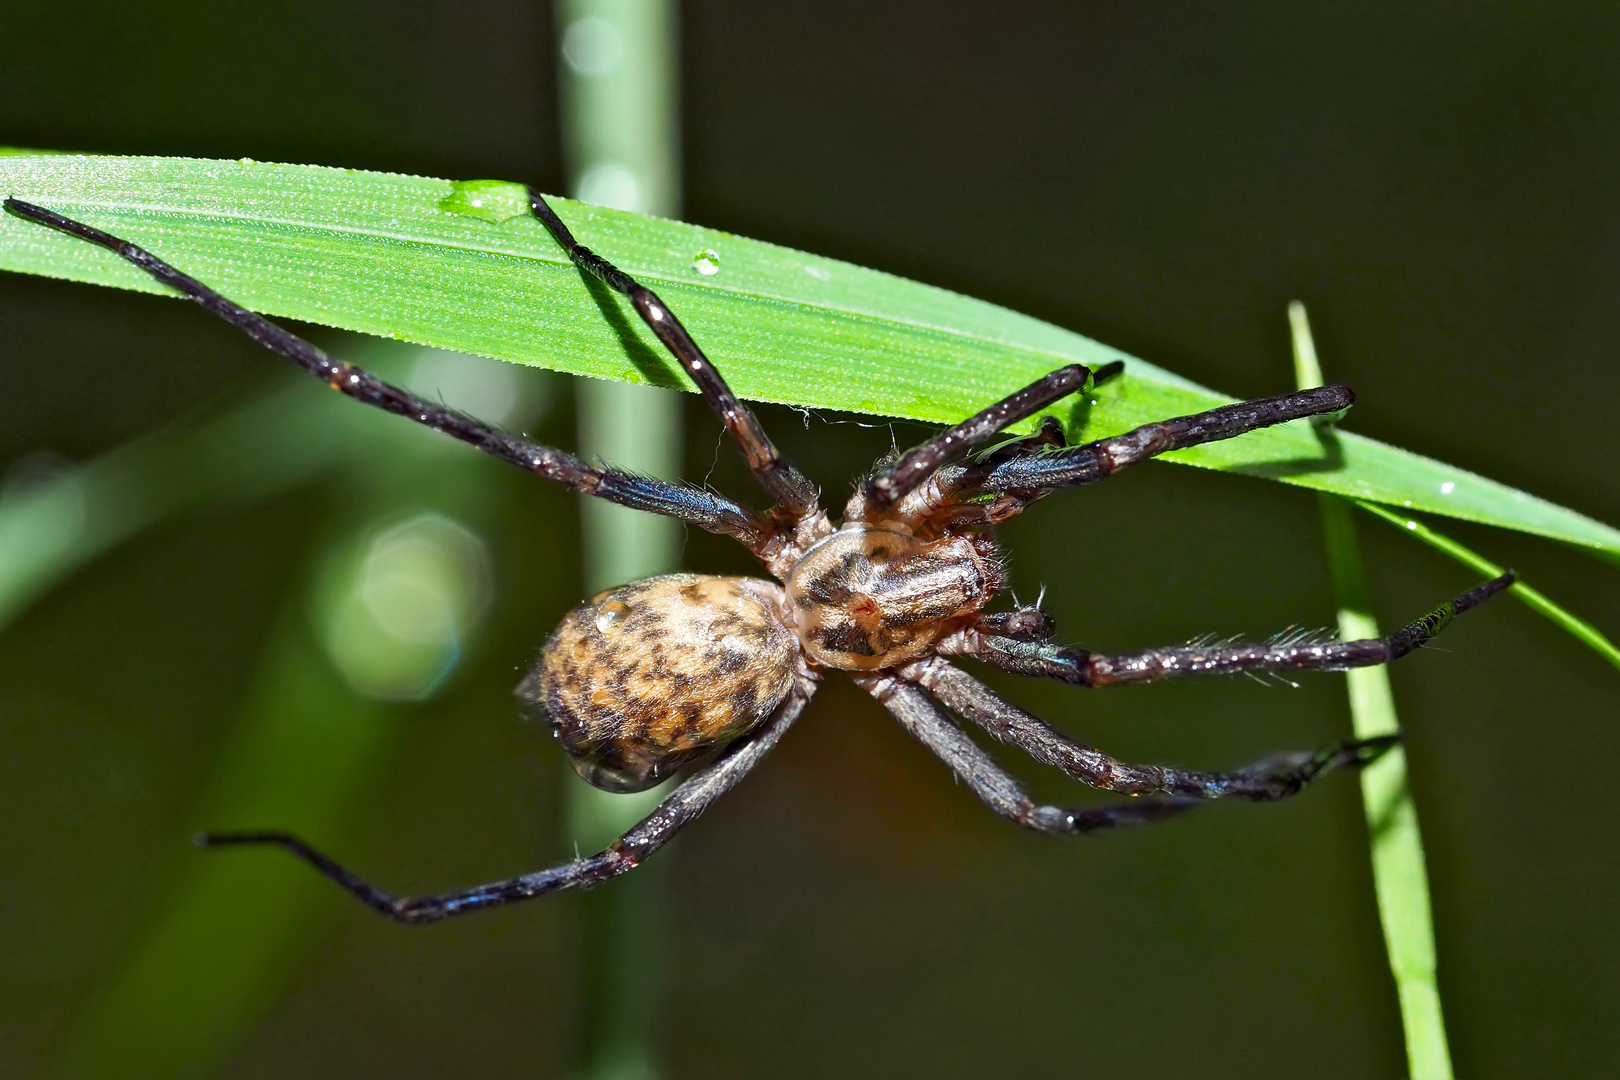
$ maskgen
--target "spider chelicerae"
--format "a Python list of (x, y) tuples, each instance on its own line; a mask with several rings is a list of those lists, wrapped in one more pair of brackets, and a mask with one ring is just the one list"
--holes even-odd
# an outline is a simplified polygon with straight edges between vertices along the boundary
[[(1414, 651), (1458, 615), (1510, 586), (1512, 573), (1479, 585), (1382, 640), (1195, 644), (1108, 655), (1057, 643), (1053, 621), (1038, 606), (986, 612), (1003, 589), (1006, 573), (989, 530), (1055, 490), (1089, 484), (1156, 455), (1304, 417), (1332, 417), (1354, 403), (1349, 387), (1328, 386), (1224, 406), (1082, 445), (1067, 446), (1062, 426), (1048, 415), (1033, 435), (986, 447), (1010, 426), (1123, 371), (1123, 363), (1056, 370), (904, 454), (891, 454), (860, 482), (835, 527), (807, 478), (780, 453), (659, 296), (577, 241), (538, 191), (529, 188), (529, 207), (577, 267), (623, 295), (703, 393), (772, 502), (763, 513), (704, 489), (632, 474), (525, 440), (387, 384), (238, 305), (135, 245), (25, 201), (6, 199), (6, 211), (107, 248), (349, 397), (419, 422), (578, 492), (684, 522), (741, 541), (776, 580), (674, 573), (600, 592), (567, 614), (516, 691), (527, 705), (550, 722), (581, 778), (615, 793), (645, 790), (689, 765), (697, 767), (653, 812), (604, 851), (548, 869), (446, 895), (399, 898), (384, 892), (290, 834), (269, 831), (204, 834), (201, 846), (274, 844), (303, 859), (376, 911), (403, 924), (425, 923), (555, 892), (598, 885), (636, 867), (761, 762), (803, 711), (826, 669), (845, 670), (997, 814), (1042, 833), (1079, 833), (1156, 822), (1218, 797), (1271, 802), (1291, 796), (1328, 771), (1368, 764), (1398, 741), (1396, 734), (1275, 756), (1248, 768), (1219, 773), (1119, 762), (1014, 706), (946, 658), (969, 657), (1018, 674), (1095, 688), (1194, 673), (1347, 668), (1385, 663)], [(1038, 804), (958, 725), (957, 717), (1093, 788), (1145, 798), (1081, 810)]]

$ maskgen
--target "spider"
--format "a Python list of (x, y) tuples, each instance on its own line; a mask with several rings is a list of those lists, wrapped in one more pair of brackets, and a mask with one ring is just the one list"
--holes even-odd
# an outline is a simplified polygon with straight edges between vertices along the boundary
[[(688, 766), (696, 767), (653, 812), (603, 851), (540, 871), (444, 895), (395, 898), (289, 833), (269, 831), (202, 834), (199, 846), (274, 845), (300, 858), (377, 912), (402, 924), (423, 924), (566, 890), (596, 886), (635, 868), (758, 765), (800, 715), (827, 670), (845, 671), (997, 814), (1044, 834), (1079, 833), (1157, 822), (1219, 797), (1264, 802), (1288, 798), (1328, 771), (1365, 766), (1400, 740), (1398, 733), (1277, 756), (1224, 774), (1121, 762), (1007, 702), (946, 658), (969, 657), (1017, 674), (1096, 688), (1195, 673), (1348, 668), (1386, 663), (1414, 651), (1462, 613), (1512, 585), (1511, 572), (1463, 593), (1385, 638), (1354, 641), (1190, 644), (1114, 655), (1058, 644), (1053, 621), (1037, 605), (988, 612), (1007, 576), (990, 530), (1056, 490), (1090, 484), (1154, 456), (1299, 418), (1341, 415), (1355, 400), (1348, 386), (1328, 386), (1223, 406), (1082, 445), (1067, 445), (1061, 425), (1048, 415), (1034, 434), (985, 449), (1005, 429), (1069, 395), (1121, 374), (1121, 360), (1091, 371), (1076, 363), (1049, 374), (903, 454), (891, 453), (858, 483), (838, 526), (821, 507), (817, 488), (785, 458), (660, 297), (577, 240), (537, 190), (529, 188), (529, 208), (580, 270), (622, 294), (697, 385), (772, 502), (763, 512), (707, 490), (628, 473), (520, 438), (394, 387), (318, 349), (130, 243), (36, 205), (9, 197), (7, 212), (107, 248), (349, 397), (416, 421), (581, 493), (675, 519), (740, 541), (775, 579), (671, 573), (603, 591), (566, 614), (516, 691), (526, 707), (550, 723), (580, 777), (611, 792), (643, 791)], [(1039, 805), (958, 725), (959, 718), (1091, 787), (1145, 799), (1081, 809)]]

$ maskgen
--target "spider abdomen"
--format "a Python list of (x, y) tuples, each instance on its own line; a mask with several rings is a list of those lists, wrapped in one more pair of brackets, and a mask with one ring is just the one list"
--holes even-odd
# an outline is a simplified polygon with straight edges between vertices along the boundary
[(779, 585), (750, 578), (671, 573), (605, 591), (570, 612), (549, 640), (538, 662), (519, 688), (517, 694), (551, 721), (576, 771), (594, 786), (621, 793), (649, 788), (688, 763), (750, 731), (768, 717), (787, 694), (804, 664), (798, 641), (782, 618), (787, 603)]
[(812, 546), (793, 567), (786, 584), (801, 644), (812, 661), (845, 670), (874, 670), (896, 666), (924, 654), (956, 626), (953, 621), (981, 610), (1001, 589), (1004, 574), (991, 543), (982, 537), (957, 534), (927, 541), (885, 525), (850, 524)]

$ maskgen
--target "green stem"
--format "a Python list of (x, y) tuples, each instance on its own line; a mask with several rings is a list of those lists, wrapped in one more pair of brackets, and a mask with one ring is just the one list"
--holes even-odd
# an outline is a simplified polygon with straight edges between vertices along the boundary
[[(1558, 605), (1544, 594), (1520, 580), (1510, 590), (1511, 594), (1591, 648), (1616, 668), (1620, 668), (1620, 650), (1595, 626)], [(1355, 505), (1489, 577), (1501, 576), (1503, 568), (1424, 524), (1380, 505), (1357, 500)]]
[[(1421, 834), (1409, 786), (1404, 748), (1397, 747), (1361, 772), (1364, 807), (1370, 834), (1373, 875), (1388, 957), (1399, 997), (1411, 1080), (1451, 1080), (1452, 1072), (1437, 981), (1437, 965), (1431, 908)], [(1367, 592), (1364, 570), (1347, 504), (1336, 495), (1318, 494), (1328, 561), (1338, 606), (1338, 626), (1343, 641), (1380, 637)], [(1355, 735), (1364, 739), (1400, 730), (1386, 666), (1348, 670), (1346, 678)], [(1296, 302), (1289, 307), (1297, 383), (1303, 389), (1323, 382), (1304, 306)], [(1323, 439), (1336, 437), (1324, 427)]]
[[(565, 150), (571, 191), (584, 201), (670, 217), (679, 211), (675, 0), (565, 0), (557, 6)], [(659, 913), (669, 855), (665, 853), (657, 862), (581, 901), (585, 909), (581, 1049), (585, 1074), (594, 1078), (658, 1076), (656, 1037), (662, 976)], [(681, 459), (680, 399), (670, 391), (586, 379), (578, 385), (581, 453), (641, 472), (666, 477), (678, 475)], [(587, 593), (673, 569), (680, 558), (681, 531), (674, 521), (586, 499), (582, 508), (584, 574)], [(608, 794), (568, 775), (567, 829), (581, 850), (600, 849), (650, 811), (667, 788), (630, 796)]]

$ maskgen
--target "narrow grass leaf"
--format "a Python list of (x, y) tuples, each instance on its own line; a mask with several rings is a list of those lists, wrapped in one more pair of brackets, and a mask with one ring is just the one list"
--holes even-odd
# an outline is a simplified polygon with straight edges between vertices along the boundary
[[(1575, 615), (1520, 579), (1511, 589), (1510, 593), (1596, 652), (1616, 668), (1620, 668), (1620, 650), (1593, 624)], [(1419, 521), (1379, 505), (1358, 500), (1356, 505), (1378, 518), (1478, 571), (1487, 578), (1500, 576), (1505, 569)]]
[[(1409, 786), (1404, 748), (1397, 746), (1361, 772), (1364, 807), (1369, 827), (1375, 888), (1388, 956), (1400, 1003), (1411, 1080), (1451, 1080), (1452, 1072), (1437, 981), (1437, 960), (1422, 838)], [(1381, 636), (1367, 593), (1364, 570), (1348, 505), (1336, 495), (1319, 494), (1327, 557), (1338, 607), (1338, 625), (1342, 641), (1363, 640)], [(1400, 731), (1386, 666), (1351, 669), (1345, 673), (1355, 735), (1363, 739)], [(1296, 301), (1289, 309), (1297, 382), (1301, 389), (1322, 384), (1321, 372), (1304, 307)], [(1324, 430), (1325, 441), (1335, 437)]]
[[(587, 284), (506, 186), (328, 168), (208, 160), (20, 153), (0, 156), (0, 192), (43, 204), (145, 246), (248, 306), (266, 313), (603, 378), (687, 388), (685, 379), (616, 296)], [(1123, 354), (1098, 342), (996, 306), (882, 273), (705, 228), (559, 200), (559, 211), (578, 234), (663, 294), (745, 398), (949, 423), (1063, 363), (1107, 363)], [(1620, 530), (1464, 470), (1345, 432), (1328, 455), (1308, 424), (1292, 423), (1167, 456), (1187, 464), (1239, 471), (1379, 503), (1521, 530), (1620, 558)], [(1129, 371), (1068, 414), (1073, 435), (1091, 439), (1151, 420), (1198, 411), (1231, 400), (1141, 359), (1126, 357)], [(0, 268), (158, 293), (155, 283), (109, 253), (5, 214), (0, 217)]]

